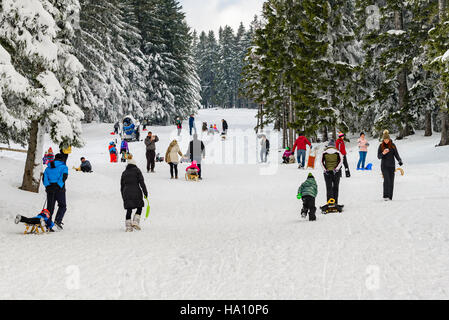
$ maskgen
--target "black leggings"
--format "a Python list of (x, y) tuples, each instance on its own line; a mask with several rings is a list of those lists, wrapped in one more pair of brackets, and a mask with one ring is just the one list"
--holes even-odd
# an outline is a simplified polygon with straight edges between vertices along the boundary
[(170, 172), (172, 179), (174, 175), (173, 173), (175, 173), (175, 176), (178, 177), (178, 164), (176, 163), (169, 162), (171, 163), (169, 163), (170, 167)]
[[(134, 209), (127, 209), (126, 216), (126, 220), (130, 220), (131, 219), (132, 211)], [(141, 215), (142, 211), (142, 208), (137, 208), (137, 210), (135, 214), (137, 215)]]
[(39, 226), (40, 222), (40, 218), (30, 218), (24, 217), (22, 216), (20, 220), (20, 222), (33, 225), (34, 224), (38, 224)]

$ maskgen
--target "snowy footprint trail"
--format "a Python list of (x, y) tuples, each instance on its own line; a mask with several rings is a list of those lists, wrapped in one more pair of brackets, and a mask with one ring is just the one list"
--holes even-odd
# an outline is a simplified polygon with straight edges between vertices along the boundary
[[(25, 155), (0, 152), (0, 299), (11, 299), (305, 299), (449, 299), (449, 218), (447, 211), (449, 180), (449, 148), (433, 148), (436, 138), (413, 137), (396, 143), (405, 164), (405, 176), (397, 176), (394, 202), (382, 202), (382, 180), (376, 155), (377, 144), (372, 138), (367, 160), (375, 165), (372, 172), (355, 171), (358, 154), (354, 138), (348, 148), (352, 177), (341, 179), (340, 191), (345, 210), (342, 214), (318, 215), (315, 223), (300, 219), (301, 202), (296, 199), (296, 189), (310, 171), (297, 169), (295, 165), (279, 166), (274, 175), (260, 175), (260, 164), (237, 164), (203, 163), (204, 180), (198, 183), (186, 182), (183, 177), (186, 164), (180, 164), (180, 180), (171, 180), (167, 163), (157, 163), (155, 174), (146, 174), (143, 142), (130, 144), (130, 149), (144, 175), (150, 195), (151, 211), (149, 220), (142, 222), (142, 232), (124, 233), (124, 213), (120, 192), (120, 176), (125, 164), (108, 164), (107, 144), (112, 138), (110, 125), (93, 124), (84, 126), (85, 147), (69, 156), (68, 166), (77, 165), (82, 155), (92, 162), (94, 173), (84, 174), (70, 170), (67, 185), (68, 208), (65, 219), (65, 231), (53, 234), (23, 236), (23, 225), (15, 226), (13, 219), (17, 213), (32, 216), (39, 212), (44, 200), (45, 192), (42, 187), (39, 195), (19, 191)], [(197, 129), (205, 121), (219, 125), (224, 117), (230, 125), (230, 137), (255, 126), (254, 110), (201, 110), (197, 118)], [(157, 152), (164, 156), (175, 127), (150, 127), (161, 140), (157, 145)], [(319, 163), (314, 171), (319, 190), (316, 205), (324, 204), (325, 187)], [(189, 139), (184, 130), (180, 143), (182, 151), (186, 152)], [(248, 149), (255, 149), (256, 139), (249, 139)], [(206, 144), (206, 160), (212, 146)]]

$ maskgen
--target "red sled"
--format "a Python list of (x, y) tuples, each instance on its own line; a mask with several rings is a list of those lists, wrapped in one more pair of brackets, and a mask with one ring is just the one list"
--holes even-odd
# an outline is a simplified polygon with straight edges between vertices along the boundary
[(115, 133), (113, 132), (109, 133), (112, 135), (115, 135)]
[(316, 151), (315, 149), (313, 156), (311, 151), (310, 150), (307, 166), (307, 168), (311, 168), (313, 169), (315, 168), (316, 156)]

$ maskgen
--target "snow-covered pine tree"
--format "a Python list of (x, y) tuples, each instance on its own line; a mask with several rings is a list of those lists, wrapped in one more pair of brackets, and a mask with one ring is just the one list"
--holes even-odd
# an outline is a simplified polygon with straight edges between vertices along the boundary
[(76, 90), (77, 78), (82, 69), (81, 63), (71, 54), (72, 47), (69, 39), (73, 29), (68, 19), (74, 11), (79, 9), (79, 1), (71, 0), (56, 3), (52, 1), (42, 0), (3, 0), (0, 10), (0, 88), (1, 93), (0, 106), (0, 126), (2, 139), (28, 145), (28, 150), (22, 185), (23, 190), (38, 192), (42, 170), (43, 136), (45, 128), (49, 128), (51, 140), (60, 145), (80, 146), (82, 142), (80, 137), (81, 131), (80, 121), (83, 115), (73, 99), (73, 95)]

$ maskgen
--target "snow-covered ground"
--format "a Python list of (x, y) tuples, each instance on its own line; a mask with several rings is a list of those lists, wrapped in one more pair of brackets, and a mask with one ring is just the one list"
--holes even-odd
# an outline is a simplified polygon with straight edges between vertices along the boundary
[[(130, 148), (144, 174), (150, 195), (151, 213), (140, 232), (124, 233), (125, 216), (119, 191), (120, 177), (125, 165), (120, 163), (110, 164), (107, 148), (113, 125), (93, 124), (84, 126), (85, 148), (73, 150), (67, 163), (70, 169), (84, 156), (93, 163), (94, 174), (85, 174), (71, 170), (67, 185), (68, 210), (65, 217), (65, 231), (42, 235), (23, 235), (24, 226), (13, 223), (16, 214), (35, 216), (44, 204), (45, 192), (42, 187), (39, 195), (18, 190), (22, 178), (25, 154), (0, 151), (0, 299), (135, 299), (410, 299), (449, 299), (449, 218), (447, 206), (449, 199), (449, 147), (435, 148), (439, 136), (425, 138), (420, 131), (416, 136), (396, 143), (404, 162), (405, 176), (397, 176), (394, 202), (382, 201), (382, 179), (376, 157), (377, 142), (372, 138), (367, 160), (375, 165), (372, 172), (355, 171), (358, 156), (355, 139), (350, 140), (348, 158), (352, 172), (352, 178), (342, 178), (340, 186), (341, 202), (346, 205), (343, 214), (318, 215), (318, 221), (311, 223), (299, 217), (301, 202), (296, 199), (296, 190), (311, 170), (298, 170), (296, 165), (272, 165), (267, 169), (255, 162), (256, 156), (255, 119), (254, 110), (202, 110), (197, 118), (197, 128), (201, 127), (201, 121), (215, 122), (220, 129), (223, 117), (230, 125), (229, 139), (223, 143), (205, 136), (207, 162), (203, 164), (204, 178), (202, 182), (188, 182), (183, 179), (185, 164), (180, 164), (180, 180), (169, 180), (169, 165), (157, 162), (156, 173), (146, 174), (143, 142), (130, 143)], [(150, 127), (162, 139), (156, 146), (163, 157), (175, 127)], [(325, 186), (320, 166), (313, 171), (319, 186), (317, 206), (325, 202)], [(189, 138), (185, 128), (180, 141), (181, 148), (185, 153)], [(273, 145), (272, 152), (278, 159), (281, 155)], [(47, 140), (45, 147), (57, 148)], [(220, 150), (228, 150), (224, 156)]]

